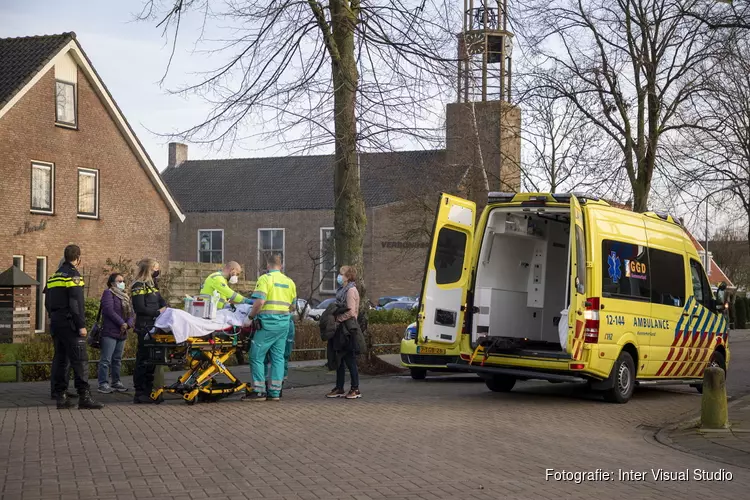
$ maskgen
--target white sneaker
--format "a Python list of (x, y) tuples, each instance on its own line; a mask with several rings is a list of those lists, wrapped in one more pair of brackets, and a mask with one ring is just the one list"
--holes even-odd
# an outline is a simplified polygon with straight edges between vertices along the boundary
[(124, 386), (121, 382), (117, 382), (111, 385), (111, 389), (112, 389), (117, 392), (127, 392), (128, 388)]
[(104, 384), (100, 385), (99, 385), (98, 389), (97, 389), (99, 393), (108, 394), (110, 394), (114, 392), (114, 391), (111, 386), (107, 383)]

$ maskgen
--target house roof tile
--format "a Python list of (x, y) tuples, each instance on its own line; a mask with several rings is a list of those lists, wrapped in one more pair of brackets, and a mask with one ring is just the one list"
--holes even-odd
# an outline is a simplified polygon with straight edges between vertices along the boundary
[[(332, 155), (316, 156), (304, 156), (186, 161), (163, 172), (162, 176), (185, 212), (273, 211), (334, 209), (333, 177), (334, 159)], [(366, 207), (379, 206), (403, 200), (411, 196), (429, 194), (456, 186), (462, 173), (458, 168), (445, 168), (445, 150), (365, 153), (360, 155), (361, 184)]]
[(56, 55), (63, 46), (76, 37), (74, 32), (61, 33), (63, 34), (34, 36), (11, 38), (0, 38), (0, 108), (12, 99), (15, 94), (51, 59)]

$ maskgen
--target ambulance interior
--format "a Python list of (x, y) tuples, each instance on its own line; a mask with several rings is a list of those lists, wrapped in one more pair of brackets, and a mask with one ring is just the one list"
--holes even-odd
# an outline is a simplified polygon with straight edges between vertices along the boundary
[(551, 209), (525, 212), (496, 209), (491, 212), (482, 242), (477, 269), (472, 327), (472, 341), (487, 337), (503, 337), (508, 349), (527, 349), (564, 352), (558, 331), (562, 311), (568, 307), (569, 251), (570, 216), (568, 210), (555, 211)]

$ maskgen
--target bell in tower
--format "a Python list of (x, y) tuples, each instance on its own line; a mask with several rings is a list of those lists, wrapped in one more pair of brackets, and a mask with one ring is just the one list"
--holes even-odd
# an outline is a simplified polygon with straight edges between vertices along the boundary
[(463, 29), (459, 36), (458, 47), (459, 72), (458, 77), (458, 101), (463, 102), (496, 100), (510, 102), (511, 92), (511, 78), (512, 34), (507, 29), (507, 0), (464, 0)]

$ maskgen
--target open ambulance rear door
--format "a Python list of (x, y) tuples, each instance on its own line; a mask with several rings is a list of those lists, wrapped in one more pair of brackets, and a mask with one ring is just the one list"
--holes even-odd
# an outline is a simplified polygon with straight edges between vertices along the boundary
[[(583, 218), (583, 212), (579, 202), (575, 196), (570, 196), (570, 207), (571, 227), (570, 234), (570, 267), (569, 286), (568, 333), (566, 350), (573, 360), (581, 360), (583, 353), (583, 347), (585, 339), (585, 329), (587, 322), (596, 327), (598, 336), (598, 303), (595, 311), (586, 311), (586, 297), (585, 293), (586, 279), (585, 236)], [(587, 318), (586, 314), (591, 315), (595, 313), (596, 317)]]
[(474, 202), (446, 194), (441, 194), (423, 283), (418, 320), (418, 329), (417, 342), (432, 342), (448, 344), (454, 344), (459, 341), (466, 309), (467, 294), (471, 279), (476, 206)]

